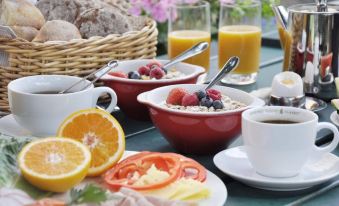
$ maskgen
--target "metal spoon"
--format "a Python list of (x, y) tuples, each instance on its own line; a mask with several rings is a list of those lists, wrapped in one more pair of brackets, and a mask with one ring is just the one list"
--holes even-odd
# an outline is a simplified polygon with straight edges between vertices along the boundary
[(286, 205), (287, 206), (296, 206), (303, 205), (303, 204), (311, 199), (316, 197), (324, 193), (329, 191), (330, 190), (339, 186), (339, 180), (337, 180), (328, 185), (305, 196), (297, 200)]
[(208, 48), (209, 44), (208, 42), (202, 42), (195, 45), (189, 49), (185, 51), (177, 56), (172, 60), (166, 63), (162, 68), (166, 70), (171, 67), (178, 63), (183, 61), (189, 58), (199, 54), (201, 53)]
[(238, 66), (239, 62), (240, 62), (239, 57), (235, 56), (233, 56), (228, 60), (220, 71), (211, 81), (207, 86), (205, 89), (206, 90), (212, 87), (217, 83), (227, 74), (232, 71)]
[(95, 79), (94, 79), (88, 84), (82, 88), (77, 91), (81, 91), (87, 88), (99, 79), (110, 71), (112, 71), (110, 70), (118, 65), (118, 62), (115, 60), (113, 60), (109, 62), (109, 63), (98, 70), (95, 71), (84, 77), (80, 80), (75, 83), (66, 89), (63, 90), (58, 93), (59, 94), (67, 93), (70, 90), (77, 85), (81, 83), (93, 75), (95, 75)]

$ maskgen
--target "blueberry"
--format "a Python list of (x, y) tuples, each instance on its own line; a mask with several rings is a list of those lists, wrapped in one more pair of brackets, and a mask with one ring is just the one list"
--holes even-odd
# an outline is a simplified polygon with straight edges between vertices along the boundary
[(210, 108), (212, 106), (213, 102), (212, 98), (211, 100), (208, 96), (204, 97), (200, 100), (200, 105), (203, 106)]
[(217, 100), (213, 101), (213, 104), (212, 104), (215, 110), (216, 109), (223, 109), (224, 107), (223, 103), (219, 100)]
[(204, 90), (200, 90), (196, 92), (196, 94), (199, 100), (200, 100), (205, 97), (206, 97), (206, 92)]
[(139, 73), (137, 71), (133, 71), (128, 73), (128, 78), (131, 79), (140, 79), (141, 78)]

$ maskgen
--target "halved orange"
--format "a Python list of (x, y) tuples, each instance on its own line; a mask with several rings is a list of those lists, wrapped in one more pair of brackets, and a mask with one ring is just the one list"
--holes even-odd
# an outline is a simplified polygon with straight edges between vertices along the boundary
[(125, 150), (125, 136), (123, 130), (117, 120), (107, 112), (97, 109), (87, 109), (85, 110), (81, 110), (70, 115), (61, 125), (58, 130), (58, 136), (74, 139), (88, 146), (92, 155), (92, 159), (90, 168), (88, 172), (88, 176), (96, 176), (101, 174), (118, 162), (122, 156)]
[(18, 164), (22, 174), (28, 182), (41, 189), (54, 192), (64, 192), (78, 184), (85, 178), (89, 168), (91, 160), (91, 154), (86, 146), (74, 140), (65, 138), (49, 137), (50, 138), (41, 139), (34, 141), (26, 145), (20, 152), (18, 156)]

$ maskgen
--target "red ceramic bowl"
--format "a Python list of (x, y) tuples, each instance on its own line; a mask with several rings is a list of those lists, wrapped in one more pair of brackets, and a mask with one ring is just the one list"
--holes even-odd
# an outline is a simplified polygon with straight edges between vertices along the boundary
[[(194, 65), (184, 63), (180, 63), (174, 66), (177, 70), (185, 74), (185, 76), (180, 78), (175, 79), (153, 80), (140, 80), (126, 79), (112, 76), (107, 74), (101, 78), (101, 79), (105, 85), (111, 88), (116, 92), (118, 99), (118, 105), (123, 112), (128, 116), (134, 119), (141, 120), (149, 120), (149, 116), (148, 114), (147, 107), (141, 104), (137, 101), (137, 97), (139, 94), (159, 87), (176, 84), (193, 84), (197, 82), (199, 76), (205, 72), (204, 68)], [(123, 61), (119, 62), (119, 66), (113, 70), (116, 71), (122, 71), (126, 73), (131, 71), (135, 71), (141, 66), (143, 66), (153, 61), (148, 59), (144, 59), (142, 60), (131, 60)], [(156, 60), (163, 64), (167, 63), (167, 60)]]
[(241, 130), (241, 113), (249, 108), (261, 106), (265, 105), (264, 101), (245, 92), (237, 89), (221, 86), (216, 86), (213, 88), (218, 90), (223, 94), (228, 96), (232, 99), (245, 103), (247, 106), (239, 109), (221, 112), (192, 112), (170, 109), (165, 106), (166, 99), (170, 90), (176, 87), (181, 87), (186, 89), (192, 93), (200, 89), (204, 89), (206, 85), (183, 84), (181, 85), (175, 85), (158, 88), (148, 92), (143, 93), (138, 96), (138, 101), (146, 105), (149, 109), (151, 118), (154, 124), (173, 147), (180, 151), (180, 152), (194, 154), (209, 154), (217, 152), (225, 148), (234, 138), (240, 134)]

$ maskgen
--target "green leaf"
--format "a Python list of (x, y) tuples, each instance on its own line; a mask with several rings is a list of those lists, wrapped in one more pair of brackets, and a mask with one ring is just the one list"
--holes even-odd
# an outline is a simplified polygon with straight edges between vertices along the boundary
[(18, 188), (22, 190), (35, 199), (50, 196), (51, 193), (40, 190), (33, 186), (24, 179), (20, 174), (20, 172), (17, 166), (17, 156), (23, 147), (25, 145), (29, 142), (35, 138), (29, 137), (15, 137), (1, 133), (0, 134), (0, 166), (1, 164), (0, 171), (0, 187)]
[(75, 189), (73, 188), (70, 192), (70, 197), (71, 199), (68, 205), (80, 204), (85, 203), (96, 203), (98, 204), (107, 200), (108, 199), (106, 190), (102, 188), (92, 184), (88, 184), (82, 189)]

